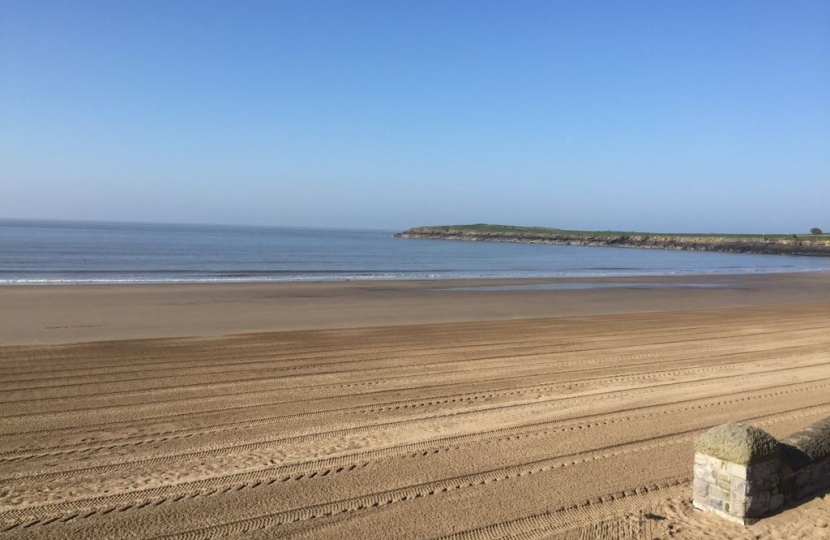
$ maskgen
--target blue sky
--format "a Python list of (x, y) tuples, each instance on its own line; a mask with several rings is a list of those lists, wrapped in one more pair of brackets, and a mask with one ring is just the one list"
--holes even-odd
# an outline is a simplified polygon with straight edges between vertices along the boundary
[(49, 2), (3, 0), (0, 9), (0, 217), (254, 224), (398, 229), (416, 225), (482, 222), (578, 228), (670, 231), (803, 232), (816, 225), (830, 230), (830, 2), (776, 1), (570, 1), (346, 1), (238, 2), (224, 1)]

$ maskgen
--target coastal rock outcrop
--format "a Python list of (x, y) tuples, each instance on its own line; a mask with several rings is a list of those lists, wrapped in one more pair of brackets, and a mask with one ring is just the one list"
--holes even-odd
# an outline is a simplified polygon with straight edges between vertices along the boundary
[(555, 245), (617, 247), (741, 253), (796, 255), (830, 256), (830, 235), (799, 236), (795, 235), (722, 235), (662, 234), (589, 231), (568, 231), (553, 229), (476, 225), (472, 226), (445, 226), (413, 228), (395, 235), (400, 238), (430, 239), (550, 244)]

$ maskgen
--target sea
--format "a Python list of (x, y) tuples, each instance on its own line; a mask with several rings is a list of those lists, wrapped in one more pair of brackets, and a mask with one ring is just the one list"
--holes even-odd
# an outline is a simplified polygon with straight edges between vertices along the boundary
[(600, 247), (581, 247), (504, 243), (403, 239), (393, 237), (395, 231), (239, 226), (0, 220), (0, 285), (202, 283), (421, 279), (603, 277), (774, 273), (830, 270), (830, 258), (737, 254)]

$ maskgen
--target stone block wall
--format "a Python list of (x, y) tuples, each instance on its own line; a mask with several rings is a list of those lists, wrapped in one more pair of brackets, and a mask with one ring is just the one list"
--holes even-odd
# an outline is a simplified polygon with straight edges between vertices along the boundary
[(816, 493), (821, 493), (830, 489), (830, 418), (826, 418), (798, 432), (792, 434), (780, 441), (780, 445), (782, 456), (780, 489), (784, 493), (786, 502), (791, 503), (802, 500)]
[(779, 442), (762, 430), (741, 423), (731, 423), (713, 428), (695, 442), (693, 500), (695, 508), (716, 514), (733, 522), (748, 524), (779, 510), (786, 504), (793, 504), (816, 493), (823, 493), (830, 489), (830, 417), (788, 437)]
[(701, 453), (695, 452), (693, 505), (700, 510), (712, 512), (734, 522), (745, 524), (781, 508), (784, 503), (784, 495), (779, 492), (780, 479), (779, 475), (780, 463), (776, 460), (750, 465), (734, 463)]
[(830, 490), (830, 459), (826, 459), (809, 465), (800, 470), (793, 470), (785, 465), (782, 469), (782, 480), (781, 489), (785, 497), (785, 502), (789, 503), (801, 501), (817, 493), (823, 493)]

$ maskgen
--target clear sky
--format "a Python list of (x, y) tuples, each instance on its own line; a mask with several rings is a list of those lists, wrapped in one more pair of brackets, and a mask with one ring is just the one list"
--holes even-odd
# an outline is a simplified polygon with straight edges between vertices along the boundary
[(830, 1), (814, 1), (402, 1), (76, 1), (1, 0), (0, 5), (0, 217), (253, 224), (400, 229), (417, 225), (481, 222), (574, 228), (670, 231), (805, 232), (815, 225), (830, 230)]

